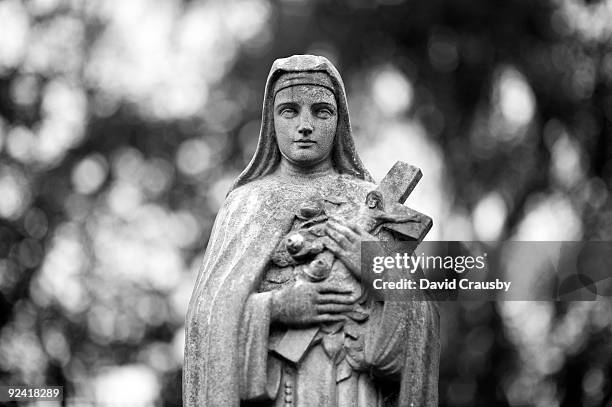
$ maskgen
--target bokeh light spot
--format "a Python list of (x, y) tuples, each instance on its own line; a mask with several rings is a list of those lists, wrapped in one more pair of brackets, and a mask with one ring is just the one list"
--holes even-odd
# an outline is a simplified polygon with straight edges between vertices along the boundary
[(76, 191), (83, 194), (90, 194), (98, 190), (106, 178), (108, 170), (108, 166), (103, 156), (99, 154), (93, 154), (83, 159), (73, 168), (72, 175), (72, 181)]
[(411, 105), (414, 91), (411, 82), (400, 71), (393, 67), (386, 67), (374, 73), (372, 85), (372, 93), (374, 100), (383, 114), (390, 116), (397, 115), (407, 110)]

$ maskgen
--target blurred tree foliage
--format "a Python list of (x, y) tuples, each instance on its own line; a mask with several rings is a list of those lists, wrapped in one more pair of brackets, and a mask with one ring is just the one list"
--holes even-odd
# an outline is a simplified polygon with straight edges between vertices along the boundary
[[(429, 143), (441, 152), (444, 179), (443, 200), (450, 203), (449, 216), (437, 220), (441, 228), (455, 220), (471, 231), (458, 237), (442, 233), (440, 237), (501, 240), (510, 238), (610, 240), (612, 236), (612, 139), (610, 135), (612, 116), (612, 5), (609, 1), (551, 0), (444, 0), (240, 1), (91, 2), (6, 0), (0, 4), (0, 126), (0, 384), (62, 384), (67, 394), (93, 398), (102, 377), (117, 366), (146, 366), (153, 377), (153, 394), (169, 406), (181, 405), (180, 374), (183, 320), (197, 262), (229, 183), (247, 162), (257, 136), (263, 85), (273, 59), (296, 53), (323, 53), (339, 66), (358, 113), (352, 117), (366, 147), (385, 120), (414, 123), (424, 130)], [(577, 406), (612, 406), (611, 305), (604, 300), (591, 303), (521, 304), (444, 304), (441, 308), (443, 328), (440, 392), (440, 406), (540, 405)], [(378, 115), (367, 115), (375, 100), (369, 87), (381, 72), (392, 72), (390, 85), (403, 83), (406, 90), (377, 105)], [(499, 225), (489, 234), (479, 232), (479, 218)], [(550, 228), (552, 234), (524, 234), (526, 224), (538, 230)]]

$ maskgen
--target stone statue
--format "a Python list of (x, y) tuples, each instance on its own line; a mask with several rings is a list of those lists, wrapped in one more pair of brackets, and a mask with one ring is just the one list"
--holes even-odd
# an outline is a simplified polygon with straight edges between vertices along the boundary
[(262, 123), (257, 149), (250, 163), (235, 182), (215, 222), (190, 303), (187, 317), (183, 392), (184, 404), (189, 407), (228, 406), (368, 407), (375, 406), (436, 406), (439, 351), (439, 318), (435, 303), (426, 301), (376, 302), (361, 283), (360, 242), (377, 241), (392, 245), (396, 240), (420, 241), (432, 225), (428, 217), (401, 205), (421, 177), (418, 169), (399, 162), (378, 186), (373, 182), (354, 149), (344, 86), (338, 72), (328, 60), (319, 56), (299, 55), (274, 61), (265, 89)]

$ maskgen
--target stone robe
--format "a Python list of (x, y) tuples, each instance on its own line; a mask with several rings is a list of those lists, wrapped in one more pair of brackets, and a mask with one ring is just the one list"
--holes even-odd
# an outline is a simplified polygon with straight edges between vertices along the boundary
[(189, 307), (186, 324), (186, 339), (184, 377), (184, 402), (186, 406), (265, 406), (336, 407), (397, 406), (436, 406), (439, 351), (439, 325), (437, 309), (434, 303), (421, 301), (387, 302), (375, 305), (367, 322), (369, 328), (357, 340), (358, 344), (350, 349), (345, 361), (336, 365), (325, 353), (319, 338), (315, 338), (302, 360), (295, 365), (273, 350), (277, 336), (284, 329), (270, 324), (270, 292), (259, 292), (262, 281), (266, 278), (270, 257), (279, 240), (291, 227), (295, 211), (304, 201), (314, 196), (351, 196), (362, 202), (366, 195), (376, 185), (349, 175), (326, 176), (306, 182), (269, 174), (232, 191), (217, 217)]

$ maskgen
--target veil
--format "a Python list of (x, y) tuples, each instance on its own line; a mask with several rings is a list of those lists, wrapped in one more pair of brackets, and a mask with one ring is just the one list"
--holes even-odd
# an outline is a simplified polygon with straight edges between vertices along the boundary
[(274, 62), (267, 79), (264, 96), (261, 126), (257, 147), (254, 155), (244, 171), (238, 176), (229, 192), (249, 182), (273, 172), (280, 161), (281, 156), (275, 139), (273, 113), (275, 84), (282, 74), (290, 72), (324, 72), (329, 76), (335, 88), (338, 107), (338, 120), (332, 153), (332, 161), (335, 169), (341, 174), (348, 174), (363, 180), (373, 182), (372, 178), (364, 166), (355, 149), (350, 122), (346, 94), (343, 82), (338, 71), (325, 57), (309, 55), (295, 55), (287, 58), (278, 59)]

